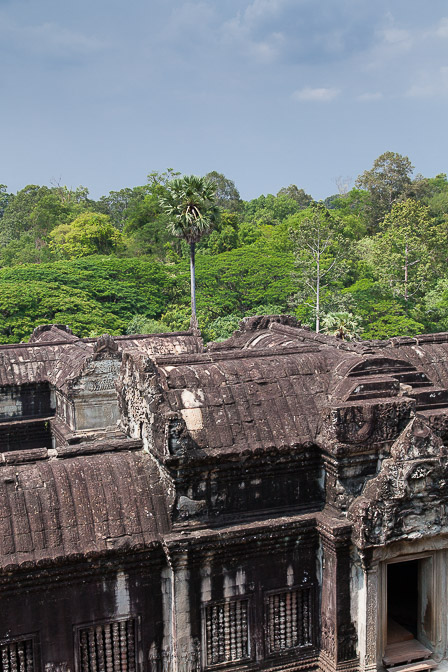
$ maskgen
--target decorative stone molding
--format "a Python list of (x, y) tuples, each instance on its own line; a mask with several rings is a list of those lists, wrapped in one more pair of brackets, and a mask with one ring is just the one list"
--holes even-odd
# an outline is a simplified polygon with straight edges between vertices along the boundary
[(410, 422), (391, 449), (390, 458), (384, 460), (379, 473), (375, 478), (368, 482), (361, 496), (354, 501), (349, 510), (349, 517), (354, 523), (354, 539), (358, 547), (362, 549), (372, 546), (377, 546), (403, 539), (416, 539), (423, 536), (448, 533), (448, 450), (439, 437), (435, 435), (423, 419), (417, 418)]

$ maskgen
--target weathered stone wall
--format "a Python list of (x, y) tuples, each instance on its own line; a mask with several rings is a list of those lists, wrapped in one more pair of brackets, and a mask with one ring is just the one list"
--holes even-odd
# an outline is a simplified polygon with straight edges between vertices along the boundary
[(32, 417), (47, 416), (54, 414), (54, 407), (48, 383), (29, 383), (29, 384), (6, 386), (0, 387), (0, 422), (3, 422), (14, 419), (27, 419)]
[[(0, 642), (10, 639), (17, 640), (33, 639), (36, 670), (73, 672), (80, 669), (80, 633), (113, 621), (118, 623), (131, 620), (135, 637), (136, 659), (145, 671), (150, 669), (148, 662), (155, 647), (160, 645), (163, 633), (160, 570), (158, 563), (148, 563), (149, 557), (141, 556), (121, 562), (94, 561), (90, 563), (81, 563), (42, 574), (21, 572), (0, 583), (1, 602), (0, 617)], [(110, 642), (106, 643), (111, 655), (120, 656), (120, 639), (123, 635), (118, 624), (116, 634), (112, 629)], [(132, 642), (127, 641), (127, 649), (131, 650)], [(129, 670), (133, 669), (131, 660)]]
[(315, 446), (307, 450), (297, 450), (279, 455), (247, 456), (243, 459), (232, 458), (200, 462), (193, 454), (189, 460), (188, 452), (178, 459), (174, 458), (166, 461), (167, 466), (174, 479), (177, 496), (174, 520), (181, 521), (198, 519), (225, 520), (251, 516), (256, 514), (292, 511), (303, 512), (322, 509), (324, 501), (321, 485), (322, 468), (319, 449)]
[(298, 525), (289, 519), (274, 527), (268, 523), (229, 529), (224, 534), (215, 534), (205, 530), (197, 534), (196, 541), (190, 542), (174, 535), (167, 539), (166, 551), (168, 563), (165, 573), (167, 588), (164, 592), (164, 613), (168, 615), (165, 621), (164, 651), (158, 653), (164, 659), (171, 651), (177, 654), (181, 670), (196, 670), (206, 667), (259, 665), (284, 663), (301, 665), (306, 659), (309, 667), (315, 666), (319, 632), (319, 595), (317, 553), (317, 538), (314, 519), (310, 518)]

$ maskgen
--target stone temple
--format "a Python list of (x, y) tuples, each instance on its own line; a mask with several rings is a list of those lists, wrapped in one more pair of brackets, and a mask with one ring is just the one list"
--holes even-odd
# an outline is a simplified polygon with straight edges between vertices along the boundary
[(198, 332), (79, 339), (68, 328), (50, 324), (36, 329), (29, 343), (0, 347), (0, 672), (113, 672), (286, 671), (359, 672), (448, 669), (448, 333), (352, 344), (308, 331), (288, 316), (248, 318), (229, 340), (204, 347)]

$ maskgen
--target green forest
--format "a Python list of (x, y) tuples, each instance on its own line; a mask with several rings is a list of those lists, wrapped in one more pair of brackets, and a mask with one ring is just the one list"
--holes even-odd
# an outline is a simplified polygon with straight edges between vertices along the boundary
[[(215, 171), (205, 176), (214, 186), (218, 210), (213, 229), (202, 236), (196, 247), (197, 322), (206, 341), (228, 338), (243, 317), (256, 314), (289, 313), (314, 329), (346, 338), (383, 339), (396, 336), (448, 330), (448, 175), (416, 176), (410, 158), (393, 152), (386, 152), (352, 182), (337, 179), (337, 192), (318, 202), (295, 184), (249, 201), (243, 201), (233, 180)], [(26, 341), (36, 326), (47, 323), (67, 323), (78, 336), (186, 330), (190, 323), (190, 275), (188, 243), (172, 234), (164, 202), (179, 174), (172, 170), (150, 173), (144, 185), (124, 188), (92, 201), (86, 187), (71, 189), (56, 183), (51, 186), (28, 185), (13, 195), (5, 185), (0, 185), (0, 344)]]

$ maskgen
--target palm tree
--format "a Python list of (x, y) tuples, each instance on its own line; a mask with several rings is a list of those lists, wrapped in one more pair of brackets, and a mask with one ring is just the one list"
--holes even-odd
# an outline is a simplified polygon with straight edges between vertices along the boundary
[(169, 220), (168, 226), (171, 233), (175, 236), (184, 239), (189, 246), (190, 256), (191, 302), (192, 315), (190, 324), (193, 328), (197, 327), (195, 281), (195, 251), (197, 242), (207, 233), (212, 230), (217, 220), (219, 209), (216, 203), (216, 185), (205, 178), (192, 175), (173, 179), (168, 185), (166, 195), (159, 198), (160, 203)]
[(349, 312), (331, 312), (326, 315), (322, 321), (322, 330), (324, 333), (333, 335), (342, 340), (359, 340), (362, 329), (360, 326), (360, 319)]

